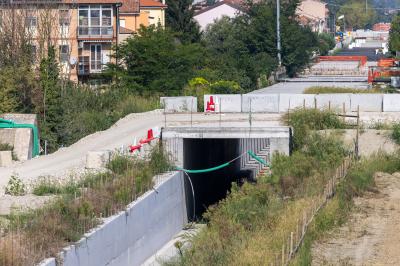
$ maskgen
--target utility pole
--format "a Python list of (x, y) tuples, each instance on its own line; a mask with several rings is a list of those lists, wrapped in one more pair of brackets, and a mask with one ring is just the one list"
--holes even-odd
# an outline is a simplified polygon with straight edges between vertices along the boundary
[(277, 53), (279, 66), (280, 68), (282, 64), (281, 53), (281, 43), (280, 26), (280, 0), (276, 0), (277, 10), (277, 14), (276, 18), (277, 22), (277, 49), (278, 55)]

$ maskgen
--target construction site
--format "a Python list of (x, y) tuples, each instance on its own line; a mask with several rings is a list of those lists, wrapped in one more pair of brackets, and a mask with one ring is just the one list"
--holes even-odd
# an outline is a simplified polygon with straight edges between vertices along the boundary
[[(316, 130), (328, 136), (330, 130), (339, 134), (347, 150), (320, 185), (318, 191), (301, 201), (303, 209), (290, 212), (298, 214), (297, 220), (283, 231), (285, 235), (270, 258), (258, 261), (269, 261), (264, 265), (288, 265), (295, 260), (315, 219), (335, 200), (337, 190), (358, 160), (380, 152), (394, 153), (399, 145), (390, 137), (392, 125), (400, 122), (400, 94), (373, 90), (375, 85), (392, 87), (395, 91), (400, 85), (400, 69), (398, 60), (382, 58), (377, 51), (387, 46), (387, 34), (358, 33), (346, 49), (341, 50), (337, 55), (321, 56), (297, 78), (284, 78), (274, 85), (246, 94), (206, 94), (202, 100), (205, 109), (198, 111), (199, 99), (191, 96), (160, 97), (160, 109), (142, 113), (132, 113), (121, 119), (110, 128), (87, 136), (70, 146), (62, 148), (51, 154), (43, 154), (44, 147), (39, 147), (39, 135), (36, 115), (2, 114), (0, 120), (0, 142), (12, 146), (14, 151), (0, 151), (0, 208), (2, 232), (8, 231), (12, 234), (4, 234), (0, 240), (0, 250), (10, 254), (11, 260), (0, 261), (0, 265), (32, 265), (52, 266), (61, 265), (160, 265), (182, 255), (182, 250), (190, 248), (190, 242), (185, 241), (185, 233), (196, 235), (203, 230), (202, 219), (208, 209), (226, 198), (234, 184), (241, 186), (245, 183), (254, 184), (272, 175), (274, 157), (285, 156), (289, 158), (296, 150), (298, 132), (290, 122), (291, 116), (301, 111), (330, 112), (343, 126), (332, 129), (328, 127)], [(383, 213), (353, 214), (351, 221), (362, 222), (363, 228), (353, 229), (354, 223), (339, 229), (339, 235), (332, 235), (334, 243), (322, 237), (312, 249), (313, 256), (312, 265), (351, 263), (345, 265), (395, 265), (399, 258), (394, 249), (385, 250), (386, 245), (395, 244), (398, 235), (394, 218), (388, 217), (396, 212), (400, 188), (397, 174), (377, 174), (377, 189), (385, 199), (375, 203), (373, 194), (366, 198), (356, 198), (356, 205), (366, 209), (384, 209)], [(38, 184), (56, 184), (60, 187), (71, 189), (68, 200), (78, 207), (76, 211), (79, 221), (67, 241), (52, 242), (39, 235), (24, 233), (23, 218), (15, 214), (36, 210), (35, 217), (48, 216), (47, 232), (59, 235), (58, 216), (65, 217), (65, 212), (75, 212), (61, 204), (57, 211), (46, 207), (57, 201), (61, 192), (37, 194)], [(349, 92), (307, 94), (306, 90), (314, 87), (347, 88)], [(118, 202), (106, 203), (101, 195), (115, 195), (108, 191), (117, 191)], [(159, 166), (165, 161), (166, 166), (158, 171), (151, 170), (153, 158)], [(166, 157), (152, 157), (159, 146)], [(141, 181), (130, 179), (129, 172), (142, 177)], [(97, 202), (101, 207), (92, 207), (86, 202)], [(290, 191), (283, 200), (295, 198)], [(383, 218), (386, 226), (378, 228)], [(381, 233), (391, 238), (382, 240)], [(284, 181), (277, 181), (285, 189)], [(128, 163), (131, 158), (139, 162)], [(35, 244), (24, 245), (30, 241)]]

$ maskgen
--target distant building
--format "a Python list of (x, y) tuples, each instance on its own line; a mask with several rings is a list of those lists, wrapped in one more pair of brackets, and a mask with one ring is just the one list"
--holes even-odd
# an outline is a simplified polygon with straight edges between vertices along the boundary
[(378, 23), (374, 25), (373, 26), (373, 31), (386, 32), (390, 31), (391, 27), (391, 24), (389, 23)]
[(296, 10), (296, 12), (300, 24), (304, 26), (309, 26), (314, 32), (318, 32), (320, 33), (328, 31), (328, 27), (327, 23), (329, 15), (329, 10), (328, 12), (327, 4), (321, 1), (317, 0), (303, 0)]
[(241, 13), (241, 6), (235, 1), (224, 0), (217, 3), (211, 6), (206, 7), (195, 13), (194, 18), (200, 26), (201, 30), (205, 30), (207, 26), (213, 23), (217, 20), (225, 16), (233, 18)]
[(46, 56), (46, 52), (49, 46), (54, 46), (56, 49), (62, 75), (70, 80), (78, 82), (85, 82), (96, 80), (107, 64), (115, 60), (112, 56), (112, 47), (124, 40), (138, 30), (141, 25), (147, 26), (153, 24), (165, 26), (165, 3), (154, 0), (30, 0), (0, 0), (0, 34), (9, 34), (14, 36), (16, 42), (20, 41), (25, 42), (31, 50), (33, 62), (38, 63), (40, 59)]

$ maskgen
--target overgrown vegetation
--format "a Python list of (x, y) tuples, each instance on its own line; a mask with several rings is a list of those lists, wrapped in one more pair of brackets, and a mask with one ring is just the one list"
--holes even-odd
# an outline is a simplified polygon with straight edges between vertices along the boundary
[(129, 203), (153, 187), (152, 179), (156, 174), (170, 170), (170, 164), (166, 156), (160, 147), (155, 146), (148, 158), (142, 159), (120, 156), (114, 157), (109, 166), (110, 172), (89, 175), (79, 181), (61, 185), (44, 178), (34, 189), (34, 194), (41, 195), (58, 194), (57, 198), (44, 208), (25, 213), (15, 213), (7, 217), (9, 225), (0, 229), (6, 233), (1, 237), (0, 246), (0, 262), (6, 265), (32, 265), (49, 256), (56, 256), (59, 251), (69, 243), (76, 241), (86, 232), (101, 222), (100, 218), (114, 214), (125, 207)]
[(375, 89), (359, 89), (355, 88), (337, 87), (329, 87), (319, 86), (315, 86), (313, 87), (307, 88), (304, 92), (304, 94), (322, 94), (341, 93), (354, 93), (358, 94), (363, 93), (384, 93), (384, 91)]
[(12, 175), (9, 180), (6, 186), (5, 187), (5, 194), (8, 194), (14, 196), (21, 196), (26, 194), (26, 187), (25, 185), (20, 178), (16, 175)]
[(287, 237), (302, 217), (303, 212), (321, 193), (328, 177), (331, 175), (331, 170), (337, 167), (348, 153), (342, 143), (333, 135), (320, 134), (314, 131), (320, 129), (342, 127), (342, 123), (331, 113), (327, 111), (309, 110), (297, 110), (293, 115), (293, 119), (288, 122), (295, 128), (294, 135), (302, 130), (303, 135), (297, 138), (297, 147), (292, 156), (275, 154), (272, 164), (272, 176), (261, 177), (256, 184), (245, 183), (241, 188), (232, 183), (232, 188), (227, 197), (216, 205), (211, 207), (204, 216), (207, 223), (207, 228), (203, 230), (191, 240), (191, 247), (178, 258), (165, 264), (168, 265), (269, 265), (281, 251), (283, 241), (287, 241)]
[(311, 109), (304, 109), (300, 108), (292, 112), (286, 114), (283, 119), (285, 122), (293, 128), (293, 146), (294, 150), (299, 150), (307, 143), (307, 139), (312, 135), (311, 131), (330, 129), (342, 129), (346, 128), (346, 124), (332, 111), (327, 110)]
[(400, 123), (395, 123), (392, 128), (393, 132), (392, 130), (392, 134), (391, 136), (394, 141), (398, 144), (400, 144)]
[(301, 248), (296, 258), (291, 264), (294, 265), (311, 265), (312, 258), (311, 255), (311, 248), (313, 241), (324, 237), (326, 233), (336, 227), (341, 225), (345, 222), (351, 211), (353, 206), (353, 197), (362, 195), (365, 191), (374, 187), (374, 174), (377, 172), (382, 172), (393, 173), (400, 170), (400, 153), (398, 152), (394, 154), (378, 153), (355, 164), (350, 170), (348, 174), (337, 190), (337, 194), (317, 216), (312, 224)]

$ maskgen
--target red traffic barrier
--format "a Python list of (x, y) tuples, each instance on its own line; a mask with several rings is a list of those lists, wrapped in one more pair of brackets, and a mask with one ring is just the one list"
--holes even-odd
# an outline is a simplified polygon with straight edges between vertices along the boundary
[(135, 145), (129, 146), (130, 151), (129, 149), (130, 153), (132, 153), (137, 150), (140, 150), (142, 146), (141, 144), (137, 144), (139, 145)]
[(155, 139), (153, 133), (153, 129), (149, 129), (147, 133), (147, 139), (143, 139), (138, 142), (141, 144), (145, 144), (150, 142)]
[(213, 98), (213, 96), (210, 96), (209, 102), (208, 100), (207, 103), (206, 112), (215, 112), (215, 104)]

